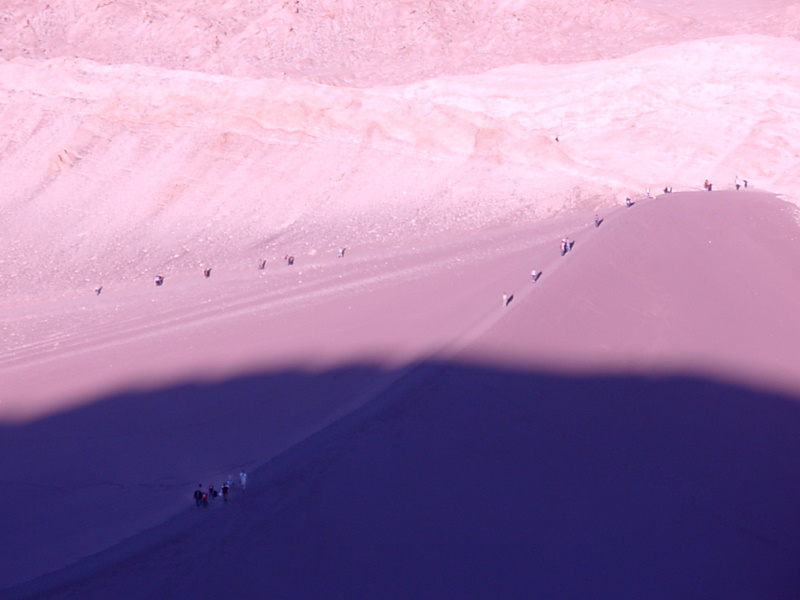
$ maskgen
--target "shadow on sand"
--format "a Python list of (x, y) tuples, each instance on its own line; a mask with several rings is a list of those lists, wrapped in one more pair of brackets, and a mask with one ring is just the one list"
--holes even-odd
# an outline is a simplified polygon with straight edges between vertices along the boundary
[[(800, 403), (795, 399), (693, 377), (564, 376), (467, 364), (420, 363), (400, 374), (365, 365), (313, 374), (298, 372), (265, 373), (210, 385), (191, 385), (112, 397), (75, 411), (19, 427), (2, 426), (0, 437), (20, 443), (59, 431), (82, 431), (103, 426), (119, 436), (143, 423), (166, 430), (198, 414), (215, 415), (192, 449), (175, 446), (181, 435), (148, 438), (148, 456), (185, 467), (187, 454), (199, 453), (198, 462), (229, 446), (249, 457), (264, 451), (264, 438), (294, 424), (279, 422), (289, 405), (303, 403), (305, 411), (324, 410), (327, 400), (351, 383), (396, 376), (394, 382), (371, 401), (251, 472), (252, 489), (223, 510), (199, 511), (190, 507), (195, 475), (187, 474), (185, 528), (110, 569), (72, 568), (58, 576), (8, 591), (18, 598), (55, 584), (48, 597), (154, 597), (162, 590), (172, 597), (357, 598), (727, 598), (797, 598), (800, 591), (800, 522), (798, 506), (800, 471)], [(88, 445), (69, 456), (62, 468), (78, 472), (97, 467), (96, 450)], [(240, 432), (235, 438), (216, 438), (216, 430)], [(136, 459), (118, 458), (136, 471)], [(112, 446), (112, 454), (129, 445)]]

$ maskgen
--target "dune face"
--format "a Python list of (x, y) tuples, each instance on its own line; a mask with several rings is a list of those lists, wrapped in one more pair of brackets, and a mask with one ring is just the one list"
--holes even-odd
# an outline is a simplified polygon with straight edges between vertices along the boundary
[[(9, 0), (0, 11), (0, 477), (14, 493), (0, 495), (0, 546), (11, 550), (0, 564), (0, 596), (14, 598), (203, 596), (354, 597), (796, 598), (800, 594), (797, 504), (800, 365), (800, 4), (791, 1), (511, 0), (484, 3), (336, 0), (190, 2)], [(250, 484), (200, 511), (191, 500), (198, 483), (219, 485), (242, 468), (251, 472)], [(575, 244), (560, 256), (564, 237)]]

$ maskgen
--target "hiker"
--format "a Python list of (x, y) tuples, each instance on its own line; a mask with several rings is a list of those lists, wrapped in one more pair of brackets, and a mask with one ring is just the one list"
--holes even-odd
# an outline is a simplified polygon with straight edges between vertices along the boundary
[(203, 271), (205, 279), (206, 278), (210, 278), (211, 273), (212, 269), (211, 268), (207, 268)]
[(164, 281), (164, 276), (158, 275), (154, 278), (154, 282), (156, 286), (162, 286), (162, 285)]
[(246, 485), (247, 479), (248, 476), (246, 471), (242, 470), (241, 469), (239, 476), (240, 484), (243, 491), (246, 489)]
[(204, 493), (202, 489), (202, 484), (199, 484), (197, 489), (194, 492), (194, 497), (196, 504), (197, 507), (200, 507), (202, 503), (203, 493)]

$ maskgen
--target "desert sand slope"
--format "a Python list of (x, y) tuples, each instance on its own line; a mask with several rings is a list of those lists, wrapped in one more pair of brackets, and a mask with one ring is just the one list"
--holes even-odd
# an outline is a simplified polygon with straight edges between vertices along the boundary
[[(68, 598), (237, 596), (327, 598), (646, 597), (795, 598), (800, 590), (800, 528), (796, 516), (797, 481), (800, 477), (798, 346), (797, 208), (764, 194), (714, 192), (667, 196), (607, 212), (597, 229), (588, 214), (560, 223), (510, 228), (502, 236), (461, 242), (431, 255), (431, 271), (417, 276), (402, 270), (418, 257), (380, 257), (380, 265), (398, 278), (349, 296), (373, 335), (358, 335), (339, 358), (325, 343), (328, 320), (342, 315), (328, 298), (304, 297), (302, 308), (322, 334), (308, 337), (329, 366), (316, 369), (268, 369), (269, 351), (259, 371), (213, 382), (186, 382), (102, 398), (80, 409), (2, 427), (3, 456), (14, 446), (19, 458), (1, 468), (31, 502), (3, 502), (3, 514), (11, 517), (1, 542), (38, 562), (39, 573), (108, 545), (115, 536), (134, 535), (127, 542), (67, 569), (7, 592), (8, 597)], [(190, 505), (195, 479), (219, 477), (240, 464), (252, 470), (248, 489), (204, 512)], [(383, 365), (364, 360), (376, 350), (375, 340), (395, 337), (406, 341), (405, 355)], [(409, 301), (414, 318), (386, 319), (388, 309)], [(167, 516), (180, 497), (187, 507), (161, 526), (134, 533)], [(68, 544), (38, 556), (44, 534)], [(571, 253), (559, 257), (558, 242), (564, 235), (576, 241)], [(58, 452), (40, 449), (43, 434), (58, 444)], [(103, 456), (83, 440), (103, 438)], [(144, 484), (155, 481), (176, 493), (165, 494)], [(544, 271), (538, 282), (529, 281), (532, 266)], [(327, 402), (329, 427), (316, 413)], [(221, 318), (233, 329), (241, 314)], [(114, 506), (97, 509), (95, 494)], [(31, 564), (10, 557), (15, 570)], [(52, 487), (33, 493), (50, 476)], [(7, 571), (7, 585), (20, 579)], [(87, 484), (70, 488), (72, 477)], [(501, 307), (503, 292), (514, 298)]]
[(355, 87), (281, 78), (248, 78), (136, 64), (104, 64), (73, 56), (34, 60), (0, 60), (0, 183), (0, 306), (15, 306), (104, 287), (130, 287), (160, 271), (165, 275), (283, 255), (286, 240), (296, 243), (291, 252), (320, 252), (324, 248), (451, 231), (613, 205), (628, 195), (643, 195), (646, 189), (696, 189), (709, 177), (719, 190), (730, 189), (738, 179), (798, 202), (800, 139), (800, 40), (742, 34), (654, 46), (611, 58), (559, 65), (519, 62), (468, 75), (454, 74), (388, 86)]

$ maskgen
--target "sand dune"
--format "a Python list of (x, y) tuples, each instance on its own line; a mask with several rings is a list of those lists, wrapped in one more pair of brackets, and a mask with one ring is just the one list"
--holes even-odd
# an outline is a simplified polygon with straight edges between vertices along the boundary
[[(796, 589), (797, 532), (791, 523), (797, 420), (797, 332), (796, 208), (758, 193), (701, 193), (666, 196), (608, 212), (598, 229), (585, 214), (558, 222), (489, 232), (408, 252), (326, 258), (297, 281), (266, 293), (258, 270), (205, 281), (179, 281), (152, 292), (169, 294), (168, 306), (187, 306), (205, 283), (208, 300), (176, 318), (162, 308), (147, 315), (153, 331), (144, 333), (135, 319), (118, 322), (111, 337), (89, 327), (63, 343), (60, 358), (29, 348), (3, 369), (18, 390), (36, 390), (44, 400), (63, 402), (73, 385), (90, 404), (51, 417), (4, 425), (4, 451), (27, 457), (4, 466), (4, 479), (26, 482), (15, 496), (2, 499), (4, 514), (19, 514), (8, 534), (21, 553), (5, 563), (7, 584), (53, 569), (145, 529), (122, 546), (16, 591), (17, 597), (56, 585), (49, 597), (101, 597), (131, 588), (213, 596), (223, 591), (311, 596), (382, 593), (405, 598), (430, 588), (478, 598), (492, 589), (515, 593), (538, 589), (609, 597), (623, 589), (668, 598), (699, 585), (712, 594), (768, 590), (783, 598)], [(205, 513), (189, 506), (194, 481), (219, 482), (242, 466), (252, 470), (252, 488)], [(98, 373), (60, 379), (57, 392), (36, 374), (71, 365), (94, 364)], [(105, 378), (132, 391), (87, 391), (87, 385)], [(568, 256), (558, 256), (559, 235), (577, 242)], [(718, 585), (712, 564), (735, 576)], [(271, 276), (294, 277), (284, 265), (272, 265)], [(30, 397), (18, 405), (17, 419), (34, 406)], [(542, 270), (540, 281), (530, 282), (529, 265)], [(42, 553), (52, 536), (66, 543)], [(609, 565), (626, 565), (625, 582)], [(501, 306), (501, 293), (514, 295), (508, 306)], [(59, 453), (40, 442), (57, 439)], [(571, 581), (576, 568), (587, 578)]]
[[(0, 495), (2, 598), (215, 597), (222, 595), (320, 598), (343, 597), (797, 598), (800, 539), (796, 516), (800, 375), (798, 244), (800, 5), (789, 1), (536, 0), (481, 3), (339, 0), (188, 2), (10, 0), (0, 12), (0, 478), (12, 492)], [(199, 511), (190, 497), (198, 483), (219, 485), (242, 468), (251, 473), (249, 488)], [(564, 236), (576, 241), (568, 255), (558, 254)]]

